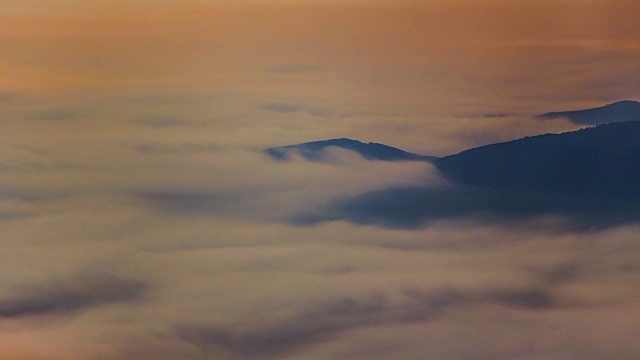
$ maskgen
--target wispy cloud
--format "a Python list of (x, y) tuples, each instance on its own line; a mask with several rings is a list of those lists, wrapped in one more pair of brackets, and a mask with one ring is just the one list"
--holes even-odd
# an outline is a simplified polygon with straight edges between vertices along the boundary
[(445, 188), (423, 187), (398, 187), (375, 191), (332, 202), (325, 209), (300, 214), (290, 219), (294, 224), (309, 225), (327, 221), (344, 220), (360, 224), (369, 224), (394, 228), (421, 228), (434, 221), (444, 219), (479, 218), (492, 222), (499, 222), (543, 216), (557, 216), (566, 217), (569, 221), (566, 225), (576, 229), (588, 229), (615, 226), (640, 219), (640, 206), (633, 200), (611, 198), (609, 199), (596, 196), (564, 194), (552, 194), (541, 192), (523, 192), (462, 186), (454, 186)]
[(330, 109), (317, 107), (311, 107), (290, 103), (264, 103), (258, 105), (257, 108), (261, 110), (266, 111), (284, 114), (294, 113), (299, 112), (303, 112), (314, 117), (326, 118), (330, 118), (334, 113)]
[(509, 116), (509, 114), (505, 113), (486, 113), (488, 114), (483, 114), (483, 117), (486, 118), (504, 118)]
[(213, 143), (202, 144), (196, 143), (183, 143), (178, 145), (158, 143), (153, 144), (139, 144), (132, 147), (137, 152), (147, 154), (183, 154), (214, 153), (219, 152), (224, 150), (224, 146)]
[(138, 124), (154, 128), (162, 129), (166, 128), (175, 127), (179, 127), (184, 126), (188, 124), (186, 121), (174, 118), (155, 117), (153, 118), (144, 119), (136, 121)]
[(258, 321), (250, 325), (242, 323), (225, 325), (189, 324), (176, 326), (176, 333), (184, 340), (197, 346), (206, 353), (217, 354), (228, 354), (245, 359), (262, 358), (266, 356), (272, 358), (287, 354), (304, 347), (332, 339), (342, 333), (368, 327), (382, 328), (394, 324), (415, 324), (433, 321), (445, 316), (447, 311), (480, 306), (497, 306), (524, 311), (544, 311), (556, 309), (592, 306), (589, 302), (575, 303), (554, 293), (554, 288), (570, 279), (562, 269), (559, 278), (564, 281), (549, 281), (549, 277), (540, 277), (535, 283), (518, 287), (499, 286), (476, 289), (466, 288), (444, 288), (425, 290), (410, 288), (401, 292), (399, 300), (379, 292), (363, 298), (348, 297), (322, 302), (273, 322)]
[(74, 278), (54, 280), (48, 283), (23, 286), (17, 289), (10, 295), (0, 300), (0, 317), (7, 318), (16, 318), (30, 316), (61, 314), (67, 314), (98, 306), (136, 301), (141, 299), (149, 287), (147, 283), (139, 280), (121, 277), (110, 274), (91, 273), (78, 276)]
[(283, 113), (291, 113), (299, 111), (301, 109), (300, 106), (294, 104), (280, 103), (265, 103), (257, 106), (259, 109), (272, 112)]
[(146, 191), (137, 194), (137, 197), (143, 200), (146, 204), (163, 211), (178, 215), (189, 216), (200, 214), (224, 214), (234, 201), (234, 197), (226, 193), (206, 192), (184, 191)]

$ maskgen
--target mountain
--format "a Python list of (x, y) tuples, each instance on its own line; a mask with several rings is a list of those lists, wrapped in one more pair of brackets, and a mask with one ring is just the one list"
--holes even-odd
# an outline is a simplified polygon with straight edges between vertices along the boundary
[(368, 160), (393, 161), (433, 161), (437, 157), (420, 155), (382, 144), (371, 142), (365, 143), (355, 140), (344, 138), (318, 141), (280, 147), (269, 148), (264, 151), (273, 158), (279, 160), (286, 160), (290, 159), (292, 153), (296, 153), (308, 160), (313, 161), (322, 161), (325, 149), (329, 147), (336, 147), (346, 149), (357, 153)]
[(640, 221), (640, 122), (623, 122), (606, 124), (569, 133), (540, 135), (476, 148), (434, 160), (433, 164), (450, 183), (446, 186), (436, 185), (396, 186), (332, 200), (323, 207), (296, 215), (289, 220), (301, 226), (336, 220), (393, 228), (419, 228), (441, 219), (477, 218), (499, 222), (549, 216), (567, 219), (566, 225), (574, 229), (591, 230)]
[(611, 196), (625, 196), (640, 197), (640, 121), (605, 124), (569, 133), (540, 135), (513, 141), (485, 146), (468, 150), (461, 153), (436, 160), (434, 164), (447, 177), (455, 182), (468, 185), (484, 186), (502, 189)]
[(575, 124), (582, 125), (595, 125), (615, 122), (636, 121), (640, 121), (640, 102), (628, 100), (624, 100), (596, 108), (571, 111), (555, 112), (551, 112), (539, 115), (538, 118), (545, 119), (552, 119), (560, 117), (565, 117)]

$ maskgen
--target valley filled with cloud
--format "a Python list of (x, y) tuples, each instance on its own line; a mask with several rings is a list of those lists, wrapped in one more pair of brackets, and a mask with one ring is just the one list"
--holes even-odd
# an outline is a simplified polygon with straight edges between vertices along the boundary
[[(22, 5), (0, 0), (0, 42), (7, 51), (0, 54), (0, 65), (7, 70), (0, 80), (0, 359), (42, 360), (199, 359), (354, 359), (530, 359), (637, 359), (640, 321), (640, 243), (637, 123), (609, 124), (606, 119), (634, 120), (638, 102), (614, 116), (600, 107), (622, 100), (640, 98), (638, 5), (629, 1), (595, 1), (584, 7), (571, 0), (516, 4), (495, 0), (478, 1), (477, 7), (441, 2), (233, 2), (205, 1), (61, 2), (55, 6), (29, 0)], [(280, 159), (267, 149), (343, 137), (363, 141), (318, 148), (288, 148)], [(367, 156), (369, 141), (405, 150), (400, 159)]]

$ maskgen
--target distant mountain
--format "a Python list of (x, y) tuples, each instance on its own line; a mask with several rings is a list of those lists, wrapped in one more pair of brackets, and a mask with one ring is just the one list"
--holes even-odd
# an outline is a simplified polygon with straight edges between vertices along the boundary
[(640, 102), (628, 100), (624, 100), (596, 108), (571, 111), (555, 112), (551, 112), (539, 115), (537, 116), (542, 119), (552, 119), (560, 117), (565, 117), (575, 124), (582, 125), (595, 125), (615, 122), (636, 121), (640, 121)]
[(572, 193), (612, 196), (627, 196), (640, 197), (640, 121), (605, 124), (569, 133), (539, 135), (509, 142), (495, 144), (472, 149), (436, 160), (433, 164), (450, 179), (457, 183), (514, 190)]
[(355, 140), (344, 138), (318, 141), (280, 147), (269, 148), (264, 151), (273, 158), (279, 160), (288, 160), (294, 152), (295, 153), (310, 161), (322, 161), (325, 149), (329, 147), (336, 147), (346, 149), (357, 153), (368, 160), (393, 161), (433, 161), (437, 157), (420, 155), (382, 144), (370, 142), (365, 143)]
[(451, 184), (447, 186), (432, 185), (392, 187), (334, 200), (319, 209), (299, 214), (289, 221), (302, 225), (338, 220), (395, 228), (420, 228), (435, 220), (471, 217), (500, 221), (551, 215), (566, 218), (570, 226), (586, 230), (640, 221), (640, 122), (621, 122), (601, 125), (569, 133), (540, 135), (471, 149), (457, 154), (434, 160), (434, 165)]

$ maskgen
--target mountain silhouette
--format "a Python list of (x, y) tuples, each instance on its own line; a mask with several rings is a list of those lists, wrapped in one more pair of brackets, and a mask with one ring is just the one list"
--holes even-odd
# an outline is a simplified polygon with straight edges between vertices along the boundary
[(372, 142), (366, 143), (351, 139), (345, 138), (327, 140), (303, 143), (301, 144), (269, 148), (265, 150), (268, 155), (277, 160), (289, 160), (294, 153), (310, 161), (322, 161), (324, 157), (324, 150), (329, 147), (336, 147), (346, 149), (357, 153), (367, 160), (394, 161), (433, 161), (437, 157), (427, 156), (412, 153), (396, 148), (382, 144)]
[(538, 118), (545, 119), (553, 119), (561, 117), (565, 117), (575, 124), (582, 125), (596, 125), (615, 122), (640, 121), (640, 102), (628, 100), (624, 100), (596, 108), (572, 111), (552, 112), (538, 115)]
[(562, 134), (549, 134), (529, 137), (518, 140), (471, 149), (458, 154), (439, 159), (434, 162), (437, 168), (451, 180), (462, 184), (516, 190), (613, 196), (640, 197), (640, 121), (607, 124)]
[(289, 220), (294, 223), (304, 225), (336, 220), (394, 228), (416, 228), (426, 226), (432, 220), (477, 217), (501, 221), (522, 219), (541, 216), (559, 216), (568, 220), (568, 224), (577, 229), (603, 228), (640, 220), (640, 122), (623, 122), (606, 124), (569, 133), (540, 135), (471, 149), (457, 154), (434, 160), (434, 165), (449, 182), (449, 186), (409, 186), (393, 187), (333, 200), (319, 210), (299, 214)]

